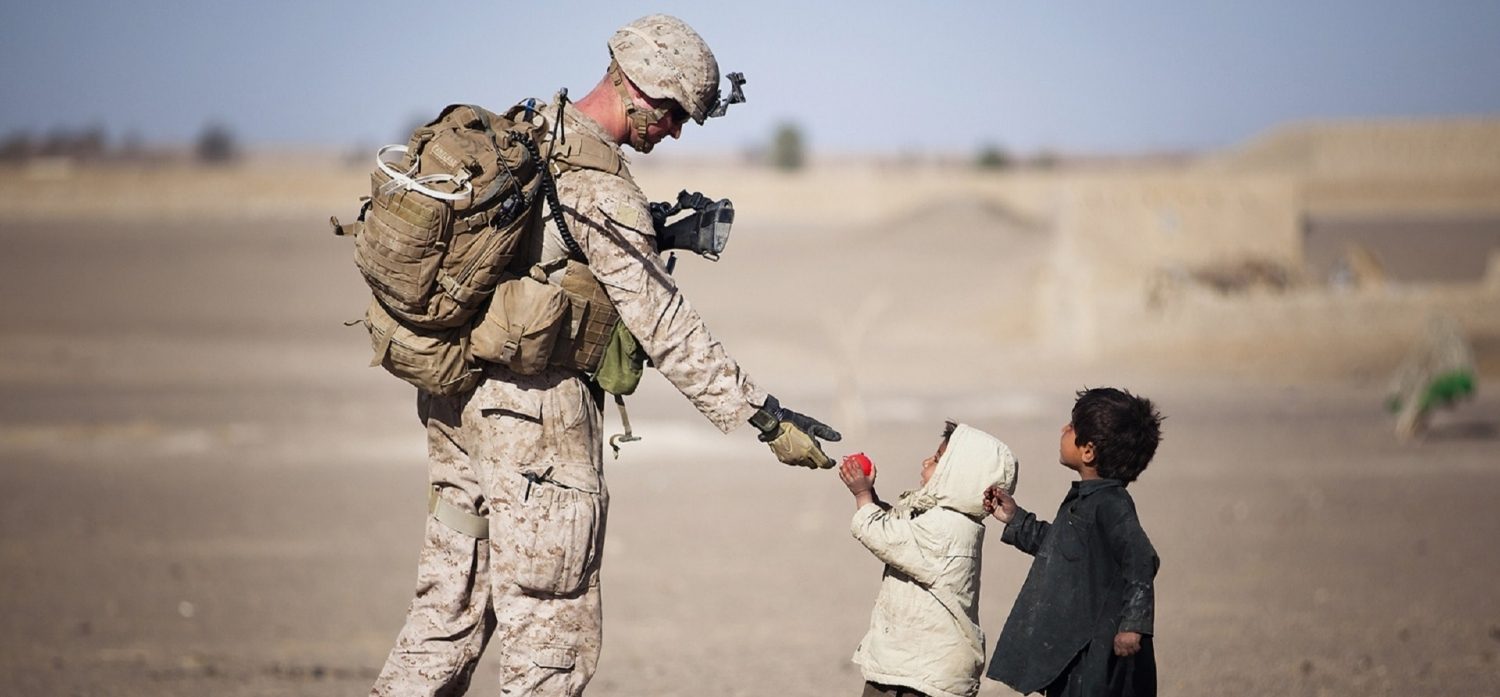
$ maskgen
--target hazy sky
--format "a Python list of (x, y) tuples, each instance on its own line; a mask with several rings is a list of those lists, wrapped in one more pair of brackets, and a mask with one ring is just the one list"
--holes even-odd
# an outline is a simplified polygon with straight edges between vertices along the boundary
[(397, 140), (403, 127), (451, 102), (476, 102), (499, 110), (529, 95), (547, 97), (561, 85), (581, 97), (607, 66), (606, 40), (615, 27), (657, 10), (684, 17), (710, 42), (724, 71), (746, 72), (748, 103), (734, 107), (727, 118), (688, 128), (676, 150), (734, 150), (765, 142), (777, 122), (796, 121), (818, 150), (968, 151), (991, 141), (1023, 152), (1046, 148), (1091, 152), (1215, 147), (1232, 144), (1288, 120), (1359, 116), (1500, 115), (1500, 0), (1274, 0), (898, 2), (825, 0), (713, 2), (400, 1), (18, 0), (0, 5), (0, 134), (102, 125), (114, 140), (130, 132), (148, 141), (188, 141), (212, 118), (228, 123), (242, 140), (258, 144), (379, 144)]

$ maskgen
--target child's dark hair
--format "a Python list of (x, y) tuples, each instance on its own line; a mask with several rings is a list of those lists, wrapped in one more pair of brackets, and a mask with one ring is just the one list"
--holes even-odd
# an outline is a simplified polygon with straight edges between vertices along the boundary
[(941, 435), (941, 439), (945, 442), (948, 441), (957, 428), (958, 423), (952, 420), (946, 420), (944, 429)]
[(1162, 417), (1150, 400), (1116, 388), (1096, 388), (1079, 391), (1071, 413), (1076, 445), (1094, 444), (1094, 463), (1101, 477), (1128, 483), (1133, 481), (1146, 469), (1160, 442)]

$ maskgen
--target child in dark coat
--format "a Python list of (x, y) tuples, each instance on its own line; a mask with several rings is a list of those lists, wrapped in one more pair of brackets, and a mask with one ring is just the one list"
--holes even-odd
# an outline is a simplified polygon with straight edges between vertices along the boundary
[(1062, 428), (1060, 463), (1079, 474), (1050, 525), (1023, 509), (1003, 489), (993, 488), (986, 493), (986, 506), (1005, 526), (1001, 540), (1036, 557), (997, 643), (986, 675), (1020, 692), (1071, 697), (1156, 695), (1156, 675), (1152, 643), (1154, 608), (1154, 579), (1160, 560), (1141, 526), (1126, 486), (1144, 471), (1159, 445), (1161, 417), (1149, 400), (1112, 387), (1079, 391), (1070, 422)]

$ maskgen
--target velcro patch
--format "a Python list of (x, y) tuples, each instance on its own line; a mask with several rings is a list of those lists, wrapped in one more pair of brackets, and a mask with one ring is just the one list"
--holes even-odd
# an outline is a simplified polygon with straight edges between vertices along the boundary
[(606, 208), (606, 215), (619, 224), (637, 231), (644, 231), (641, 227), (641, 214), (636, 206), (616, 203)]

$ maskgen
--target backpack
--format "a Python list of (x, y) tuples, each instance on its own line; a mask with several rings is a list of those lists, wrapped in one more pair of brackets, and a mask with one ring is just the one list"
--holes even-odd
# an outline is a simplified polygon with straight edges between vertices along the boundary
[(406, 145), (388, 145), (377, 152), (377, 166), (371, 175), (371, 190), (355, 223), (343, 224), (331, 218), (335, 234), (355, 237), (355, 263), (374, 295), (363, 323), (369, 331), (374, 355), (371, 362), (427, 392), (445, 396), (473, 389), (481, 373), (470, 347), (471, 335), (525, 236), (539, 233), (543, 222), (539, 197), (547, 196), (557, 222), (562, 223), (551, 181), (551, 168), (619, 170), (620, 159), (567, 144), (555, 148), (545, 140), (547, 124), (529, 100), (499, 115), (473, 105), (449, 105), (432, 122), (415, 130)]
[(389, 313), (414, 328), (443, 329), (463, 325), (487, 300), (527, 227), (541, 222), (535, 202), (544, 175), (536, 147), (543, 127), (519, 118), (519, 107), (503, 117), (472, 105), (450, 105), (431, 123), (414, 131), (407, 145), (384, 146), (377, 154), (377, 168), (371, 173), (371, 194), (359, 219), (363, 224), (355, 239), (355, 263), (376, 297)]

